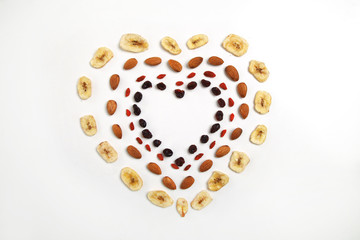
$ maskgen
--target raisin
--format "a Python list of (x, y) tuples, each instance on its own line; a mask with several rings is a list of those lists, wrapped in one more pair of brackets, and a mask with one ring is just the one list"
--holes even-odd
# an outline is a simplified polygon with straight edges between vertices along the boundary
[(194, 81), (190, 82), (187, 86), (187, 89), (192, 90), (196, 88), (197, 87), (197, 83)]
[(201, 83), (203, 87), (209, 87), (211, 84), (211, 82), (204, 79), (200, 81), (202, 82)]
[(169, 157), (171, 157), (173, 155), (173, 151), (171, 149), (167, 148), (166, 147), (163, 151), (164, 156)]
[(143, 130), (142, 133), (143, 137), (147, 139), (151, 139), (152, 137), (152, 133), (147, 129)]
[(162, 82), (161, 82), (156, 85), (158, 89), (162, 91), (166, 89), (166, 85)]
[(197, 149), (196, 145), (192, 144), (194, 145), (190, 145), (188, 149), (188, 152), (191, 154), (195, 153), (197, 150)]
[(143, 128), (145, 128), (147, 125), (146, 121), (144, 119), (140, 119), (139, 121), (139, 125)]
[(142, 86), (142, 90), (143, 89), (151, 88), (152, 87), (152, 83), (149, 81), (145, 81)]
[(183, 166), (184, 162), (185, 164), (185, 161), (183, 157), (180, 157), (175, 160), (175, 164), (180, 167)]
[(200, 139), (200, 142), (203, 143), (207, 143), (209, 139), (210, 138), (206, 135), (202, 135)]
[(139, 116), (141, 114), (141, 110), (135, 103), (133, 106), (133, 113), (137, 116)]
[(219, 88), (217, 87), (213, 87), (211, 90), (214, 95), (217, 96), (221, 94), (221, 92)]
[(223, 108), (226, 104), (224, 100), (221, 98), (220, 97), (217, 101), (219, 107)]
[(142, 93), (138, 92), (137, 91), (134, 95), (134, 98), (135, 102), (140, 102), (142, 99)]
[(177, 98), (183, 98), (185, 94), (185, 91), (183, 90), (177, 89), (174, 91)]
[(222, 121), (223, 119), (223, 112), (219, 110), (219, 111), (216, 112), (215, 117), (217, 121)]
[(156, 139), (153, 141), (153, 145), (156, 147), (160, 146), (162, 142), (160, 140)]
[(214, 124), (213, 124), (210, 130), (210, 133), (214, 133), (220, 129), (220, 124), (218, 123)]

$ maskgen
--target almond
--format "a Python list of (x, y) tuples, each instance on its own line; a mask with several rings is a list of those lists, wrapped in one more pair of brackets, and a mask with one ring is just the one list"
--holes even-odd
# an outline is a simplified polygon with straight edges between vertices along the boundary
[(142, 156), (139, 150), (135, 147), (131, 145), (130, 144), (127, 148), (127, 150), (128, 154), (134, 158), (139, 159), (142, 157)]
[(237, 70), (234, 66), (230, 65), (226, 67), (225, 70), (226, 75), (233, 81), (238, 81), (239, 79), (239, 74)]
[(117, 104), (116, 101), (112, 100), (109, 100), (107, 103), (107, 110), (109, 114), (109, 115), (113, 115), (115, 112), (117, 108)]
[(235, 140), (235, 139), (239, 138), (242, 133), (242, 129), (241, 128), (238, 128), (234, 129), (230, 137), (231, 140)]
[(148, 170), (155, 174), (160, 175), (161, 175), (162, 172), (160, 167), (155, 163), (153, 162), (149, 162), (147, 166)]
[(192, 186), (195, 180), (192, 176), (187, 176), (182, 182), (180, 186), (181, 189), (187, 189)]
[(172, 179), (170, 177), (166, 176), (164, 177), (163, 177), (162, 181), (165, 186), (170, 189), (174, 190), (176, 189), (176, 185)]
[(230, 147), (228, 145), (224, 145), (220, 147), (219, 147), (217, 151), (216, 152), (215, 156), (219, 158), (224, 156), (230, 152)]
[(214, 66), (218, 66), (223, 64), (224, 63), (223, 59), (220, 59), (222, 58), (215, 56), (213, 56), (209, 58), (208, 61), (209, 64)]
[(134, 58), (129, 58), (131, 59), (128, 59), (125, 63), (123, 67), (125, 70), (129, 70), (133, 68), (137, 65), (138, 61)]
[(182, 70), (182, 66), (178, 61), (171, 59), (167, 61), (169, 62), (168, 63), (171, 68), (176, 72), (180, 72)]
[(240, 105), (239, 110), (240, 116), (244, 119), (246, 119), (249, 113), (249, 106), (245, 103), (244, 103)]
[(120, 139), (122, 138), (122, 131), (121, 127), (117, 124), (114, 124), (112, 127), (112, 128), (114, 135)]
[(188, 63), (188, 67), (191, 68), (195, 68), (197, 67), (202, 63), (203, 59), (202, 57), (194, 57), (196, 58), (192, 58)]
[(200, 165), (199, 170), (200, 172), (204, 172), (208, 170), (212, 167), (213, 163), (213, 161), (211, 160), (206, 160)]
[(145, 63), (146, 64), (152, 66), (154, 66), (159, 65), (162, 61), (162, 59), (158, 57), (152, 57), (150, 58), (149, 58), (144, 61)]
[(120, 78), (118, 74), (113, 74), (110, 78), (110, 85), (113, 90), (114, 90), (118, 87), (120, 80)]
[(237, 87), (237, 91), (240, 97), (242, 98), (246, 97), (247, 91), (247, 85), (243, 82), (242, 82), (238, 84)]

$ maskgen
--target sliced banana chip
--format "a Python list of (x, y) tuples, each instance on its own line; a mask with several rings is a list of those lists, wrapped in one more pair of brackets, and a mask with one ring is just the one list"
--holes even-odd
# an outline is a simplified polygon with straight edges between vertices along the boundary
[(268, 78), (269, 76), (269, 72), (267, 68), (263, 62), (260, 62), (255, 60), (251, 60), (249, 65), (249, 69), (248, 69), (251, 74), (260, 82), (265, 82)]
[(106, 63), (110, 61), (113, 56), (113, 52), (108, 48), (104, 47), (100, 47), (95, 53), (93, 57), (90, 62), (91, 66), (95, 68), (102, 68)]
[(77, 88), (79, 97), (84, 100), (89, 99), (87, 98), (91, 97), (92, 92), (92, 88), (91, 81), (90, 79), (84, 76), (82, 76), (78, 81)]
[(255, 110), (259, 113), (262, 114), (268, 113), (271, 104), (272, 98), (271, 96), (268, 92), (264, 91), (258, 91), (255, 96), (254, 103)]
[(137, 191), (141, 189), (143, 185), (143, 182), (141, 178), (138, 173), (134, 170), (128, 167), (126, 167), (121, 170), (121, 176), (120, 174), (121, 179), (128, 188), (133, 191)]
[(181, 217), (184, 217), (186, 214), (188, 210), (188, 203), (186, 199), (182, 198), (178, 198), (176, 205), (176, 208)]
[(100, 155), (107, 163), (111, 163), (116, 161), (118, 158), (118, 154), (114, 148), (106, 141), (103, 142), (102, 142), (97, 146), (97, 150)]
[(229, 34), (223, 42), (222, 44), (223, 48), (234, 55), (239, 57), (240, 56), (244, 55), (247, 52), (248, 48), (248, 42), (243, 38), (239, 36), (234, 34)]
[(229, 168), (235, 172), (238, 173), (242, 172), (245, 168), (249, 162), (250, 160), (248, 156), (243, 152), (234, 151), (231, 156), (229, 164)]
[(80, 123), (83, 130), (86, 135), (91, 136), (95, 135), (97, 132), (97, 127), (95, 119), (92, 115), (86, 115), (80, 118)]
[(223, 173), (219, 171), (214, 171), (210, 178), (208, 182), (208, 189), (212, 191), (217, 191), (219, 190), (226, 185), (229, 181), (229, 176), (224, 173)]
[(166, 36), (161, 41), (161, 46), (167, 51), (172, 54), (176, 55), (180, 54), (182, 50), (180, 48), (177, 42), (173, 38)]
[(195, 35), (192, 37), (187, 41), (187, 45), (189, 49), (195, 49), (200, 47), (208, 43), (208, 39), (207, 35), (203, 34), (197, 34), (199, 35)]
[(170, 206), (173, 204), (173, 200), (172, 199), (165, 191), (159, 190), (157, 191), (150, 191), (147, 195), (148, 198), (154, 205), (165, 208)]
[(250, 137), (250, 141), (255, 144), (260, 145), (264, 143), (266, 138), (267, 132), (267, 127), (264, 125), (258, 125), (255, 129), (251, 134)]
[(203, 190), (196, 195), (194, 199), (191, 203), (191, 207), (196, 210), (200, 210), (207, 206), (207, 205), (211, 203), (212, 199), (212, 198), (209, 193), (205, 190)]
[(133, 34), (131, 33), (122, 35), (120, 41), (120, 48), (126, 51), (133, 52), (142, 52), (148, 49), (149, 44), (148, 43), (146, 39), (141, 36), (137, 34)]

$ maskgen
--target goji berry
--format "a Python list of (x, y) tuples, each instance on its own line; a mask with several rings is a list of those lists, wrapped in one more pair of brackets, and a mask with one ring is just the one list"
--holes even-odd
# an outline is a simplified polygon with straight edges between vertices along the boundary
[(213, 141), (210, 145), (209, 149), (210, 148), (211, 149), (215, 146), (216, 142), (217, 141)]
[(134, 125), (132, 121), (129, 126), (131, 131), (135, 130), (134, 129)]
[(130, 88), (127, 88), (125, 93), (125, 97), (128, 97), (130, 94)]
[(161, 74), (157, 76), (157, 79), (162, 79), (167, 75), (165, 74)]
[(140, 139), (142, 138), (137, 137), (136, 139), (139, 144), (142, 144), (144, 142)]
[(224, 90), (227, 90), (227, 87), (225, 83), (222, 83), (218, 86)]
[(143, 76), (138, 77), (136, 81), (136, 82), (140, 82), (144, 80), (146, 76), (142, 75)]
[(159, 153), (158, 155), (157, 153), (157, 158), (161, 161), (165, 160), (164, 159), (163, 155)]
[(194, 160), (198, 160), (205, 154), (201, 153), (197, 155), (196, 155), (194, 159)]
[(184, 169), (184, 171), (186, 171), (190, 169), (191, 165), (190, 163), (189, 165), (187, 165)]
[(229, 98), (228, 103), (229, 107), (230, 107), (234, 106), (234, 102), (232, 98)]
[(172, 167), (175, 169), (179, 169), (179, 167), (175, 164), (173, 164), (175, 163), (171, 164), (171, 168)]
[(178, 81), (177, 83), (176, 81), (176, 86), (180, 86), (184, 84), (183, 83), (182, 81)]
[(145, 147), (147, 151), (151, 152), (151, 148), (148, 143), (147, 145), (146, 143)]
[(196, 74), (193, 72), (191, 73), (186, 77), (189, 78), (193, 78)]
[(131, 111), (128, 109), (126, 109), (126, 116), (130, 117), (129, 116), (131, 115)]
[(222, 131), (220, 135), (220, 137), (224, 137), (225, 133), (226, 135), (227, 130), (226, 129)]
[(234, 114), (232, 112), (230, 115), (230, 121), (231, 123), (234, 119)]
[(205, 71), (204, 74), (207, 78), (208, 77), (212, 78), (216, 77), (216, 74), (214, 72), (210, 71)]

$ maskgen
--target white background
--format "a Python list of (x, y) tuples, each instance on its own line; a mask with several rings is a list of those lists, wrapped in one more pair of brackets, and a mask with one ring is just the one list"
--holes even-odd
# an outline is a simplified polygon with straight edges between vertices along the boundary
[[(199, 239), (360, 239), (360, 163), (359, 44), (360, 4), (356, 0), (328, 1), (146, 1), (51, 1), (8, 1), (0, 0), (0, 120), (0, 239)], [(141, 107), (151, 130), (179, 155), (184, 156), (193, 166), (188, 173), (196, 176), (197, 182), (190, 190), (169, 192), (174, 199), (183, 195), (190, 201), (197, 192), (204, 188), (210, 173), (198, 174), (197, 169), (199, 162), (193, 162), (185, 152), (190, 143), (198, 143), (198, 138), (214, 121), (215, 99), (200, 86), (179, 102), (171, 93), (175, 81), (182, 79), (191, 71), (185, 67), (180, 75), (172, 74), (164, 63), (156, 69), (143, 66), (143, 59), (157, 55), (166, 60), (172, 57), (184, 63), (192, 57), (218, 55), (239, 68), (241, 80), (249, 85), (249, 95), (244, 101), (252, 106), (252, 99), (256, 91), (262, 89), (272, 92), (273, 102), (269, 115), (261, 116), (251, 111), (248, 119), (241, 121), (237, 114), (233, 125), (225, 121), (229, 130), (240, 125), (245, 131), (239, 142), (229, 143), (233, 149), (247, 152), (252, 160), (243, 174), (236, 174), (227, 169), (228, 157), (216, 160), (214, 167), (230, 175), (230, 183), (219, 192), (211, 193), (214, 199), (208, 207), (199, 212), (191, 209), (185, 218), (180, 218), (173, 206), (164, 210), (151, 204), (146, 198), (146, 191), (163, 188), (159, 178), (146, 171), (145, 163), (156, 160), (156, 152), (146, 153), (141, 145), (143, 160), (133, 160), (125, 152), (126, 144), (136, 144), (134, 139), (141, 129), (131, 132), (126, 128), (129, 121), (123, 113), (133, 102), (123, 97), (126, 87), (139, 88), (133, 79), (145, 73), (152, 80), (159, 73), (167, 72), (168, 89), (161, 94), (155, 88), (146, 92)], [(136, 55), (122, 51), (117, 47), (121, 35), (130, 32), (138, 33), (147, 38), (150, 44), (150, 51)], [(250, 45), (248, 53), (242, 57), (236, 58), (222, 49), (220, 45), (228, 33), (235, 33), (247, 39)], [(134, 168), (143, 176), (144, 186), (140, 192), (131, 192), (123, 185), (119, 177), (120, 169), (126, 165)], [(271, 73), (267, 83), (260, 84), (246, 72), (247, 64), (252, 58), (266, 62)], [(88, 61), (99, 46), (107, 46), (114, 51), (115, 56), (104, 69), (96, 70), (91, 68)], [(109, 140), (119, 152), (119, 161), (107, 165), (95, 151), (96, 145), (103, 140)], [(88, 101), (81, 101), (76, 92), (76, 80), (84, 74), (93, 80), (93, 95)], [(269, 129), (268, 138), (261, 148), (250, 144), (247, 138), (257, 123), (265, 123)], [(99, 133), (93, 137), (86, 137), (80, 129), (79, 117), (91, 113), (97, 118)], [(162, 50), (158, 41), (165, 35), (175, 37), (183, 50), (183, 54), (175, 57)], [(191, 35), (206, 33), (211, 41), (202, 48), (190, 52), (184, 44)], [(159, 163), (178, 184), (187, 173), (173, 170), (167, 166), (173, 159)], [(117, 113), (110, 117), (106, 114), (105, 103), (112, 97), (120, 103)], [(122, 65), (127, 58), (136, 56), (140, 64), (130, 72), (123, 72)], [(123, 126), (125, 138), (116, 141), (109, 126), (116, 122)], [(235, 94), (235, 84), (227, 80), (220, 68), (214, 69), (219, 75), (214, 81), (225, 81), (230, 89), (225, 96)], [(107, 79), (114, 73), (119, 73), (121, 77), (119, 89), (111, 92)], [(196, 71), (198, 75), (210, 67), (204, 63)], [(214, 154), (199, 146), (199, 151), (205, 151), (208, 159)], [(237, 110), (226, 108), (226, 114)], [(228, 143), (224, 137), (219, 143)]]

